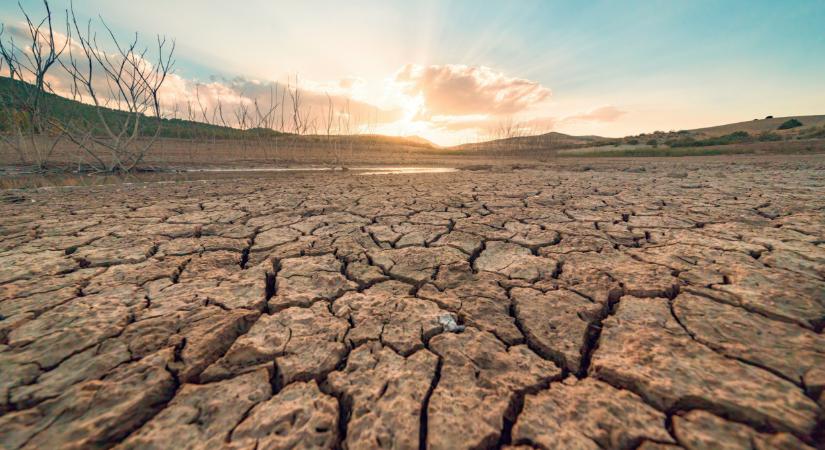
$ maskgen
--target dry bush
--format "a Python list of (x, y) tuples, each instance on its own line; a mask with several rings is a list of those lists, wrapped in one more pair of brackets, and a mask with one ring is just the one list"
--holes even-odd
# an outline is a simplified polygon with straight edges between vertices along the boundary
[[(0, 53), (4, 65), (0, 70), (10, 81), (0, 100), (2, 126), (0, 133), (3, 142), (17, 154), (20, 163), (44, 170), (62, 141), (69, 140), (80, 150), (77, 163), (102, 171), (130, 171), (139, 165), (159, 137), (163, 123), (159, 95), (159, 91), (173, 68), (175, 43), (158, 36), (155, 56), (150, 61), (148, 48), (141, 46), (137, 33), (128, 43), (122, 43), (101, 19), (109, 45), (115, 49), (110, 53), (100, 45), (89, 20), (82, 28), (73, 10), (66, 10), (66, 29), (62, 34), (55, 30), (52, 12), (47, 0), (43, 0), (46, 15), (40, 20), (35, 20), (20, 6), (27, 25), (27, 40), (20, 46), (14, 39), (14, 33), (5, 33), (5, 27), (0, 28)], [(69, 80), (72, 99), (85, 103), (83, 108), (73, 104), (67, 112), (67, 100), (57, 96), (47, 80), (56, 75)], [(90, 107), (94, 114), (85, 114)]]
[(8, 77), (11, 82), (0, 100), (0, 140), (17, 154), (20, 163), (34, 166), (39, 171), (45, 170), (48, 161), (59, 143), (64, 136), (55, 122), (47, 97), (53, 92), (46, 79), (49, 72), (59, 61), (68, 44), (67, 40), (60, 44), (56, 38), (49, 3), (44, 0), (45, 16), (39, 21), (34, 21), (21, 4), (20, 8), (26, 23), (26, 41), (21, 45), (15, 42), (13, 32), (7, 32), (4, 24), (0, 28), (0, 74)]

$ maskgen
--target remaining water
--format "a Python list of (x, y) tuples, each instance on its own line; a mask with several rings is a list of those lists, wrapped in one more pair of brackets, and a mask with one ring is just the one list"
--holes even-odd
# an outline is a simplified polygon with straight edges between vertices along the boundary
[(359, 175), (371, 175), (394, 174), (409, 174), (432, 173), (446, 173), (455, 172), (459, 169), (452, 168), (440, 167), (396, 167), (398, 168), (387, 167), (389, 168), (353, 169), (351, 170), (363, 170), (362, 172), (358, 172)]
[(0, 173), (0, 189), (21, 189), (36, 188), (93, 186), (113, 184), (157, 183), (165, 183), (238, 178), (240, 173), (245, 179), (271, 177), (276, 174), (285, 175), (306, 172), (331, 172), (350, 173), (357, 175), (406, 174), (443, 173), (454, 172), (458, 169), (443, 167), (403, 167), (381, 166), (379, 167), (355, 167), (346, 169), (325, 167), (284, 167), (195, 169), (173, 172), (142, 172), (126, 174), (105, 174), (51, 173), (47, 174), (25, 173)]

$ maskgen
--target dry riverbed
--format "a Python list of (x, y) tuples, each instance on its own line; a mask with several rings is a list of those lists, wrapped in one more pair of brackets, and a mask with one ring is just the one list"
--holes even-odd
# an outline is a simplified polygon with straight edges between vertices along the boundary
[(610, 449), (797, 448), (822, 446), (825, 399), (825, 163), (816, 157), (761, 163), (750, 160), (630, 161), (594, 166), (506, 168), (427, 174), (296, 173), (247, 178), (7, 191), (0, 195), (0, 440), (3, 448), (396, 448), (464, 449), (493, 447)]

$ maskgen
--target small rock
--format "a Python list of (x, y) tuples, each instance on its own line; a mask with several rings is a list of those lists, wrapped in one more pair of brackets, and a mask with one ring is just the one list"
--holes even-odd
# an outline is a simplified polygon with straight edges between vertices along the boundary
[(454, 333), (464, 331), (465, 327), (457, 323), (453, 315), (449, 314), (445, 314), (438, 317), (438, 321), (441, 325), (444, 331)]

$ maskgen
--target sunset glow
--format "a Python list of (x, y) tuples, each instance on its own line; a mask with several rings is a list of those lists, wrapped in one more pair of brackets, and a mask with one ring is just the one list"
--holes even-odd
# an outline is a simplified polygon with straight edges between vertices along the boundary
[[(656, 1), (604, 4), (597, 8), (542, 2), (355, 2), (344, 8), (337, 2), (247, 2), (242, 9), (220, 1), (174, 1), (148, 0), (134, 3), (94, 0), (74, 3), (78, 15), (84, 19), (102, 16), (117, 34), (136, 29), (146, 38), (157, 33), (176, 38), (178, 46), (178, 69), (164, 87), (165, 109), (181, 111), (198, 96), (208, 104), (241, 102), (240, 95), (268, 97), (270, 88), (297, 82), (317, 113), (331, 99), (339, 117), (349, 117), (350, 132), (420, 136), (445, 146), (494, 137), (496, 128), (504, 121), (516, 123), (527, 133), (552, 131), (613, 136), (747, 120), (768, 115), (819, 113), (825, 101), (820, 75), (825, 72), (825, 41), (823, 9), (818, 1), (797, 5), (791, 10), (776, 2), (694, 2), (671, 5), (663, 12)], [(0, 8), (4, 22), (14, 23), (18, 5), (6, 1)], [(33, 0), (23, 0), (23, 7), (36, 11), (43, 5)], [(69, 7), (65, 0), (51, 2), (56, 11)]]

